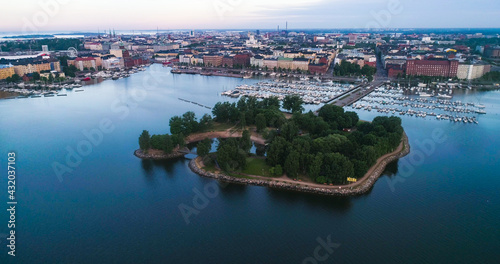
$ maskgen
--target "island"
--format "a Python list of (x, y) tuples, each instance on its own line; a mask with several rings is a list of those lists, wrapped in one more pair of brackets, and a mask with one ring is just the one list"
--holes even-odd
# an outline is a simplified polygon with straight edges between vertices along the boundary
[[(387, 164), (408, 154), (410, 150), (408, 139), (402, 127), (400, 118), (381, 116), (374, 118), (371, 122), (360, 120), (355, 112), (345, 112), (342, 107), (329, 104), (325, 105), (315, 112), (303, 113), (302, 100), (297, 94), (284, 97), (283, 106), (277, 97), (265, 98), (261, 100), (251, 97), (242, 97), (238, 102), (232, 103), (227, 102), (217, 103), (212, 110), (212, 115), (206, 114), (198, 121), (193, 112), (188, 112), (181, 116), (174, 116), (169, 120), (171, 134), (151, 135), (145, 129), (139, 138), (140, 149), (135, 151), (135, 155), (144, 159), (165, 159), (178, 158), (191, 153), (189, 146), (196, 147), (196, 157), (189, 162), (190, 169), (198, 175), (230, 183), (256, 185), (287, 190), (339, 196), (358, 195), (368, 192), (383, 172)], [(213, 138), (219, 140), (216, 149), (212, 151)], [(281, 108), (292, 112), (286, 114), (282, 112)]]

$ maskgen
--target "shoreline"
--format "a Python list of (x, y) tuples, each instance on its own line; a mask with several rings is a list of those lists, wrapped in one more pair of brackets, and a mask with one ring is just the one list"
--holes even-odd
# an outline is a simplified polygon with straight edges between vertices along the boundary
[(248, 185), (263, 186), (278, 189), (333, 196), (352, 196), (364, 194), (370, 190), (381, 175), (388, 164), (393, 161), (409, 154), (410, 150), (409, 140), (405, 132), (403, 134), (402, 141), (396, 150), (381, 157), (377, 161), (358, 182), (347, 185), (337, 186), (322, 185), (320, 184), (294, 181), (290, 179), (276, 178), (267, 178), (259, 176), (250, 176), (254, 179), (239, 178), (220, 173), (214, 173), (206, 171), (199, 165), (199, 157), (192, 159), (189, 163), (189, 168), (195, 173), (203, 177), (210, 178), (231, 183)]
[[(222, 131), (207, 132), (192, 134), (185, 138), (185, 143), (188, 144), (201, 141), (206, 138), (212, 138), (210, 139), (219, 138), (239, 138), (242, 136), (242, 132), (239, 131), (235, 132), (231, 132), (230, 129)], [(144, 159), (161, 160), (165, 160), (179, 158), (183, 157), (188, 153), (181, 152), (177, 149), (172, 152), (173, 153), (166, 154), (162, 151), (150, 149), (149, 153), (145, 153), (140, 149), (134, 150), (134, 155), (139, 158)], [(265, 139), (255, 132), (251, 132), (251, 141), (257, 144), (265, 145)]]
[(141, 150), (139, 149), (134, 151), (134, 155), (139, 158), (143, 159), (160, 160), (166, 160), (171, 159), (184, 157), (185, 153), (181, 153), (177, 151), (175, 151), (169, 154), (161, 153), (162, 154), (156, 153), (145, 153)]

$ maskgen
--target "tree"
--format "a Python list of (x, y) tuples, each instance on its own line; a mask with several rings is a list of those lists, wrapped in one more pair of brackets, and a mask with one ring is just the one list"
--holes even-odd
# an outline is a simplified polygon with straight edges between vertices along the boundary
[(21, 78), (18, 74), (14, 74), (10, 77), (12, 82), (18, 82), (22, 79)]
[(150, 148), (150, 135), (148, 131), (147, 130), (143, 130), (143, 131), (139, 138), (139, 145), (141, 150), (146, 151)]
[(266, 128), (266, 118), (264, 114), (260, 113), (261, 114), (256, 115), (255, 120), (257, 131), (259, 131), (259, 132)]
[(240, 139), (240, 148), (246, 152), (248, 153), (250, 150), (252, 146), (251, 136), (249, 131), (248, 130), (244, 130)]
[(150, 141), (151, 148), (159, 150), (163, 150), (165, 147), (165, 135), (152, 135)]
[(36, 80), (40, 80), (40, 74), (37, 72), (35, 72), (32, 74), (33, 80), (38, 81)]
[(281, 128), (281, 134), (287, 141), (291, 142), (295, 139), (294, 138), (298, 136), (299, 129), (298, 128), (293, 121), (288, 121), (290, 122), (286, 122)]
[(270, 170), (270, 173), (274, 176), (282, 176), (283, 174), (283, 170), (281, 166), (282, 165), (277, 165), (276, 167), (272, 167)]
[(284, 98), (283, 103), (283, 108), (292, 112), (293, 113), (298, 112), (302, 112), (304, 111), (304, 107), (301, 105), (304, 103), (301, 97), (297, 95), (288, 95)]
[(201, 119), (199, 124), (199, 128), (200, 132), (202, 130), (210, 129), (213, 125), (213, 120), (211, 115), (207, 114), (205, 114)]
[(203, 139), (205, 140), (200, 141), (197, 145), (197, 152), (198, 156), (203, 157), (204, 157), (210, 153), (211, 148), (212, 144), (212, 140), (208, 138)]
[(178, 116), (175, 116), (171, 118), (169, 122), (170, 130), (171, 134), (178, 134), (182, 132), (183, 130), (182, 125), (183, 127), (183, 122), (182, 118)]
[(268, 150), (267, 161), (269, 165), (274, 166), (279, 165), (277, 164), (283, 165), (287, 156), (288, 150), (288, 144), (284, 138), (279, 136), (273, 139)]
[(321, 171), (321, 167), (323, 162), (323, 156), (321, 153), (317, 153), (309, 167), (309, 177), (313, 179), (317, 179), (318, 178)]
[(189, 111), (189, 112), (184, 113), (182, 117), (182, 132), (189, 135), (190, 134), (198, 131), (198, 122), (196, 121), (196, 117), (194, 112)]
[(299, 153), (296, 151), (292, 151), (288, 156), (286, 159), (285, 163), (284, 168), (286, 172), (289, 177), (294, 178), (298, 176), (299, 164)]
[(174, 148), (174, 143), (172, 139), (172, 136), (168, 135), (166, 135), (164, 144), (164, 151), (167, 153), (172, 153), (172, 152)]

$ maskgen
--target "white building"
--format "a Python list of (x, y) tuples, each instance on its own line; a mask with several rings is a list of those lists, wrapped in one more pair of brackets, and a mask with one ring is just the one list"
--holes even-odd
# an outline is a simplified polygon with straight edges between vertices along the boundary
[(471, 80), (475, 79), (480, 78), (491, 70), (491, 66), (490, 65), (480, 64), (472, 64), (470, 65), (466, 64), (459, 64), (457, 71), (457, 78), (460, 79), (464, 79)]

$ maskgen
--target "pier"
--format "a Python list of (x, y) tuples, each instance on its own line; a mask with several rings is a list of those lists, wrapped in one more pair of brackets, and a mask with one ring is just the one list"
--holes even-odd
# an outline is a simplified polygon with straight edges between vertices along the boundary
[(329, 102), (327, 102), (341, 107), (348, 106), (356, 102), (369, 94), (383, 84), (383, 82), (381, 81), (376, 81), (368, 84), (360, 85), (338, 96)]

